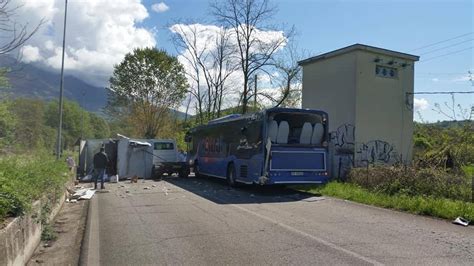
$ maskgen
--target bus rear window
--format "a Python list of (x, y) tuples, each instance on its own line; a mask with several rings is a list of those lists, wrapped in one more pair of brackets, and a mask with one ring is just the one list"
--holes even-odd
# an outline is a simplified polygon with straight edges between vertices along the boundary
[[(325, 123), (324, 118), (321, 114), (307, 113), (298, 113), (286, 112), (280, 113), (276, 112), (274, 113), (269, 113), (268, 118), (269, 136), (274, 143), (283, 144), (287, 144), (322, 145), (322, 142), (325, 141)], [(274, 123), (274, 126), (270, 130), (270, 123)], [(283, 128), (281, 124), (285, 124)]]
[(154, 150), (173, 150), (174, 148), (174, 144), (172, 143), (159, 142), (155, 142), (154, 145)]

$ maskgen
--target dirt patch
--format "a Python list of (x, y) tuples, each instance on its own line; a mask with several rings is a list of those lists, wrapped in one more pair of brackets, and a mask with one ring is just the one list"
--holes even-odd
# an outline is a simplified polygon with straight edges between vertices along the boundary
[(56, 217), (52, 227), (57, 237), (54, 241), (41, 242), (27, 265), (78, 265), (82, 239), (85, 228), (89, 201), (79, 201), (75, 203), (65, 202), (62, 208)]

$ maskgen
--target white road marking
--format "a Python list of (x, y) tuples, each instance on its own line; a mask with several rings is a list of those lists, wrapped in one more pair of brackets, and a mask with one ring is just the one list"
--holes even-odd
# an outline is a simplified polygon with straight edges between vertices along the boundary
[[(226, 203), (226, 205), (229, 205), (240, 210), (277, 225), (289, 231), (303, 236), (311, 239), (324, 245), (359, 259), (373, 265), (384, 265), (384, 264), (373, 259), (369, 258), (357, 253), (327, 241), (318, 237), (302, 231), (291, 226), (277, 221), (271, 218), (248, 209), (238, 205), (229, 202), (223, 199), (219, 198), (215, 196), (207, 195), (208, 197), (212, 197), (219, 201)], [(168, 182), (170, 185), (174, 185)], [(192, 192), (186, 191), (188, 193)]]
[[(384, 265), (384, 264), (354, 252), (346, 249), (335, 244), (327, 241), (318, 237), (302, 231), (291, 226), (277, 221), (271, 218), (255, 212), (235, 204), (229, 204), (231, 206), (248, 213), (286, 229), (287, 230), (301, 235), (316, 241), (322, 244), (342, 252), (357, 258), (371, 264), (376, 265)], [(221, 200), (223, 199), (218, 199)]]

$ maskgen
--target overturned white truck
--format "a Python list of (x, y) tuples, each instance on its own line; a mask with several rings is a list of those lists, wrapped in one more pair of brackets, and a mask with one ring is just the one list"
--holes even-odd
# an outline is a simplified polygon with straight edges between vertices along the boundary
[(82, 179), (90, 178), (93, 168), (93, 155), (99, 151), (100, 147), (104, 147), (109, 159), (109, 164), (106, 170), (107, 176), (118, 175), (118, 179), (126, 179), (136, 176), (140, 178), (159, 178), (165, 173), (170, 175), (175, 173), (183, 177), (189, 175), (189, 169), (183, 161), (177, 149), (175, 140), (167, 139), (132, 139), (122, 135), (118, 135), (117, 139), (93, 139), (83, 140), (80, 142), (78, 176)]

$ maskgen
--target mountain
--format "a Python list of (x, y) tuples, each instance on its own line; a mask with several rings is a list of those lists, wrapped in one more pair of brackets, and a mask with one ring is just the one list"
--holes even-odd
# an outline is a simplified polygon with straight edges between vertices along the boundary
[[(0, 88), (6, 90), (8, 94), (14, 98), (31, 98), (42, 99), (47, 101), (59, 99), (60, 74), (44, 70), (32, 64), (28, 64), (20, 63), (13, 58), (3, 55), (0, 59), (0, 68), (4, 67), (11, 70), (7, 75), (10, 84), (10, 88)], [(83, 108), (91, 112), (101, 113), (107, 102), (107, 89), (91, 85), (73, 76), (69, 76), (65, 75), (64, 80), (64, 97), (70, 100), (78, 102)], [(170, 112), (180, 120), (184, 120), (186, 114), (175, 109)]]
[[(0, 67), (5, 67), (11, 70), (7, 75), (10, 85), (7, 91), (13, 98), (25, 97), (28, 98), (37, 98), (47, 100), (54, 100), (59, 98), (60, 74), (44, 70), (34, 65), (21, 63), (10, 57), (2, 56), (0, 59)], [(64, 80), (64, 97), (70, 100), (78, 102), (85, 109), (92, 112), (100, 112), (102, 108), (106, 105), (107, 99), (106, 89), (104, 88), (93, 86), (75, 77), (71, 76), (65, 75)]]

